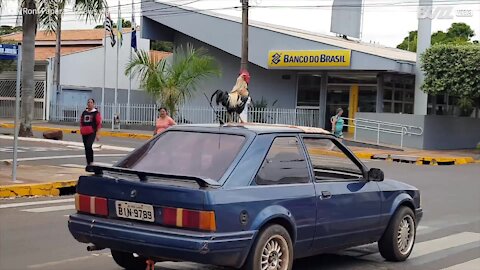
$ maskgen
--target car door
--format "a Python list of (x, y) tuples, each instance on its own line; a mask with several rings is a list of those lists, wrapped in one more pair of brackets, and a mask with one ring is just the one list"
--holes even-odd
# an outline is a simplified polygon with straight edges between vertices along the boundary
[(302, 136), (302, 140), (309, 158), (313, 173), (315, 177), (314, 184), (317, 196), (317, 216), (314, 245), (315, 251), (329, 250), (351, 246), (378, 240), (380, 230), (381, 196), (377, 182), (366, 181), (366, 168), (354, 157), (352, 153), (336, 140), (330, 137), (320, 136)]
[(279, 206), (287, 210), (294, 224), (296, 238), (294, 242), (295, 253), (295, 257), (301, 257), (311, 250), (315, 230), (316, 210), (316, 196), (308, 163), (303, 148), (298, 137), (294, 135), (289, 136), (276, 136), (273, 140), (272, 144), (256, 175), (249, 192), (252, 197), (257, 197), (256, 194), (262, 194), (262, 202), (256, 202), (266, 204), (261, 208), (275, 207)]

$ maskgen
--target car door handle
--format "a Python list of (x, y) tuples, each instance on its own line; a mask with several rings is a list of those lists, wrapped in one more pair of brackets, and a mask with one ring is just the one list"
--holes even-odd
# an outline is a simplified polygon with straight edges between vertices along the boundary
[(332, 194), (328, 191), (322, 191), (321, 194), (320, 199), (330, 199), (332, 196)]

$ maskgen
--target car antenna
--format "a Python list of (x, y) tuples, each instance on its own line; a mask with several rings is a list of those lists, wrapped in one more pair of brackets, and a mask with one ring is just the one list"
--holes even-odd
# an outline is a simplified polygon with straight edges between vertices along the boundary
[(221, 118), (219, 114), (215, 109), (211, 103), (211, 102), (208, 98), (208, 97), (204, 92), (205, 98), (206, 96), (207, 101), (215, 114), (216, 117), (220, 124), (220, 125), (224, 125), (225, 123)]

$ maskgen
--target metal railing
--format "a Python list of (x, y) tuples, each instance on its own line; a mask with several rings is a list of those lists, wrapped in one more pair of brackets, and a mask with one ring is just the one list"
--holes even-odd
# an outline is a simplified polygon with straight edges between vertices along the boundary
[(419, 136), (423, 135), (423, 128), (421, 127), (414, 126), (402, 124), (369, 119), (359, 118), (354, 119), (350, 118), (342, 117), (342, 119), (347, 120), (345, 126), (352, 127), (354, 128), (354, 140), (358, 139), (357, 138), (357, 129), (361, 129), (371, 131), (375, 131), (377, 134), (376, 139), (376, 143), (380, 145), (380, 137), (381, 133), (392, 134), (400, 136), (400, 147), (403, 148), (404, 138), (405, 135), (409, 136), (413, 135), (415, 136)]
[[(15, 98), (0, 98), (0, 118), (14, 118), (15, 116)], [(44, 102), (43, 99), (34, 99), (34, 119), (37, 120), (44, 120), (45, 118)]]
[[(248, 110), (248, 122), (275, 124), (297, 125), (314, 127), (318, 127), (319, 123), (319, 110), (304, 109), (266, 108), (254, 108)], [(155, 104), (117, 104), (117, 106), (110, 104), (97, 104), (99, 109), (103, 108), (102, 117), (104, 122), (111, 123), (116, 111), (122, 125), (154, 125), (158, 114), (158, 108), (160, 107)], [(178, 124), (189, 124), (218, 123), (218, 117), (226, 122), (227, 118), (226, 110), (222, 107), (215, 107), (217, 114), (209, 107), (180, 106), (175, 114), (174, 119)], [(50, 104), (50, 120), (60, 122), (78, 122), (82, 113), (85, 109), (85, 105), (72, 105)]]

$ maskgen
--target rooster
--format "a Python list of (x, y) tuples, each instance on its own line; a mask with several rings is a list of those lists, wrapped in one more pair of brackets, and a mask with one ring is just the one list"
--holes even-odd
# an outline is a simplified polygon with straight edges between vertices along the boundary
[[(227, 109), (228, 117), (228, 122), (232, 122), (231, 121), (233, 113), (236, 113), (240, 116), (241, 113), (244, 109), (249, 96), (248, 88), (248, 84), (250, 80), (250, 74), (246, 71), (242, 71), (238, 77), (235, 85), (230, 93), (220, 90), (216, 90), (212, 95), (210, 99), (210, 104), (211, 106), (214, 97), (216, 96), (215, 100), (217, 105), (221, 104)], [(241, 123), (245, 122), (239, 117)]]

